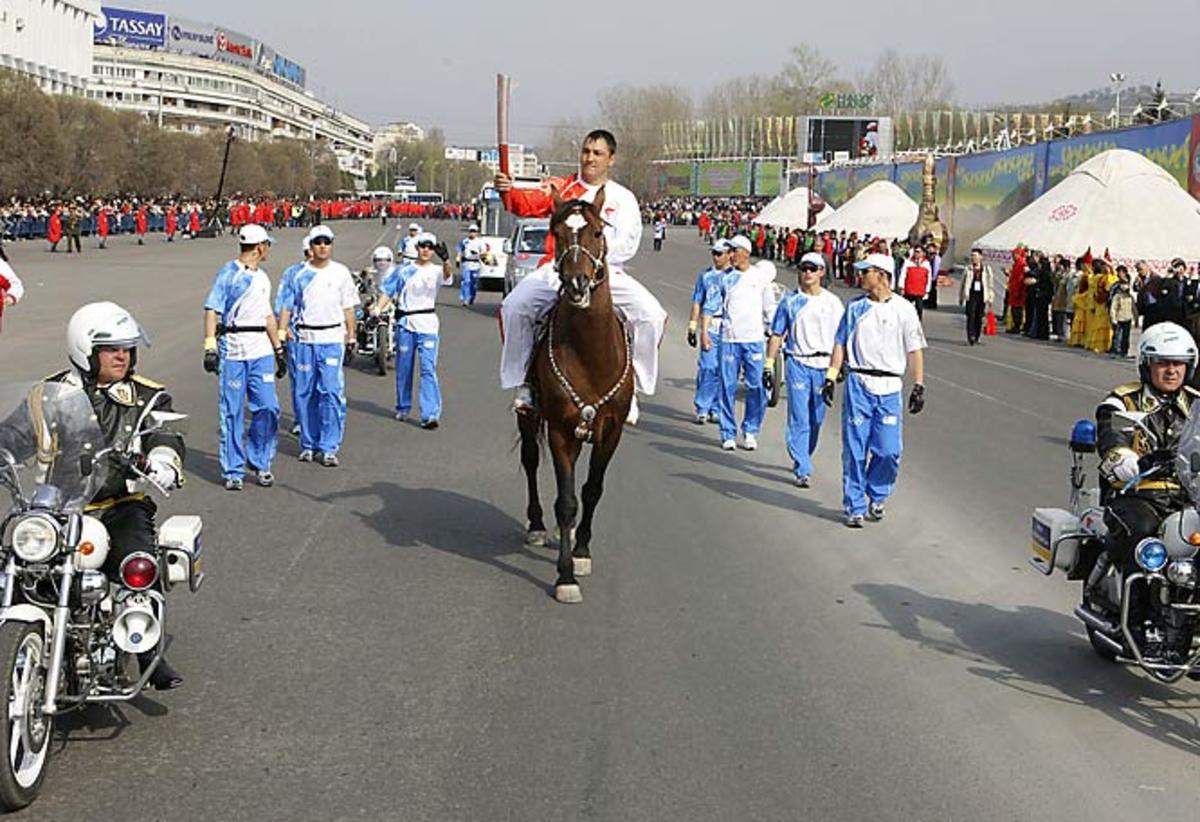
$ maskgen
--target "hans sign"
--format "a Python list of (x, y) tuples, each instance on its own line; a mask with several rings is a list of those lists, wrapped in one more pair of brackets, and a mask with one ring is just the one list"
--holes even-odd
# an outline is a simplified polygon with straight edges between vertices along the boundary
[(213, 56), (217, 59), (253, 67), (255, 58), (255, 43), (253, 39), (244, 35), (224, 29), (217, 28), (215, 32), (215, 51)]
[(96, 43), (148, 48), (163, 48), (166, 44), (166, 15), (102, 6), (100, 14), (94, 23), (94, 42)]

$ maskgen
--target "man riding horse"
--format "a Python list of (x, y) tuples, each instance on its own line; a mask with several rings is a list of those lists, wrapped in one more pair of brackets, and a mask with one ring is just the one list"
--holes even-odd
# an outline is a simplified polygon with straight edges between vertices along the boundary
[[(554, 213), (554, 192), (563, 201), (580, 200), (591, 203), (602, 187), (606, 193), (602, 208), (612, 302), (633, 335), (633, 364), (637, 391), (650, 396), (656, 391), (658, 348), (668, 316), (655, 296), (623, 269), (639, 248), (642, 231), (640, 207), (633, 193), (608, 177), (616, 158), (616, 139), (606, 130), (593, 130), (582, 141), (579, 172), (567, 177), (548, 177), (538, 188), (516, 188), (508, 175), (497, 173), (494, 184), (507, 209), (520, 217), (548, 217)], [(501, 387), (515, 389), (513, 408), (519, 413), (531, 412), (534, 400), (526, 377), (535, 339), (535, 326), (557, 300), (562, 282), (553, 264), (554, 248), (551, 236), (541, 266), (516, 285), (500, 306), (504, 332), (500, 373)], [(630, 422), (636, 421), (636, 404), (630, 410)]]

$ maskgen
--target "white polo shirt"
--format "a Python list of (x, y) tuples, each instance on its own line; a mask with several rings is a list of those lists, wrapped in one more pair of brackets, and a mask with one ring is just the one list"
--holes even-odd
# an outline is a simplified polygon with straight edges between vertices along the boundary
[(901, 377), (906, 371), (908, 353), (925, 348), (927, 344), (919, 318), (912, 303), (894, 292), (886, 301), (872, 301), (865, 295), (854, 300), (847, 307), (836, 334), (836, 342), (846, 347), (846, 365), (850, 370), (865, 369), (887, 372), (898, 376), (876, 376), (859, 374), (867, 391), (880, 396), (898, 393), (904, 388)]
[[(314, 344), (341, 343), (345, 341), (346, 333), (344, 311), (361, 303), (352, 275), (345, 265), (331, 260), (322, 268), (316, 268), (309, 262), (295, 277), (296, 299), (296, 320), (300, 342)], [(303, 325), (318, 326), (334, 326), (326, 329), (305, 329)]]

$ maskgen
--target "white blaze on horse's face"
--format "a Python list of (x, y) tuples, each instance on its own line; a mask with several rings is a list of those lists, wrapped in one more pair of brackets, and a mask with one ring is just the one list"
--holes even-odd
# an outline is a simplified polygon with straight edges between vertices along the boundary
[(564, 225), (576, 233), (587, 226), (587, 220), (581, 213), (575, 212), (568, 216), (564, 221)]

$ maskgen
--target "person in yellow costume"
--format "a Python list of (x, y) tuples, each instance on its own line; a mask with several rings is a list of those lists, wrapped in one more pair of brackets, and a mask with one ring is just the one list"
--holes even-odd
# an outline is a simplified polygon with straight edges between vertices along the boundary
[(1076, 288), (1071, 299), (1074, 311), (1073, 319), (1068, 339), (1068, 346), (1083, 347), (1087, 336), (1089, 323), (1089, 307), (1092, 298), (1090, 292), (1091, 282), (1094, 278), (1089, 261), (1083, 257), (1076, 259), (1075, 266), (1078, 273)]
[(1098, 259), (1093, 262), (1095, 272), (1093, 276), (1088, 303), (1088, 312), (1085, 346), (1088, 350), (1098, 353), (1107, 353), (1111, 349), (1113, 329), (1108, 313), (1108, 296), (1118, 280), (1113, 268), (1106, 260)]

